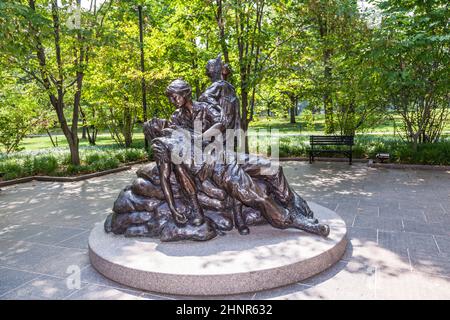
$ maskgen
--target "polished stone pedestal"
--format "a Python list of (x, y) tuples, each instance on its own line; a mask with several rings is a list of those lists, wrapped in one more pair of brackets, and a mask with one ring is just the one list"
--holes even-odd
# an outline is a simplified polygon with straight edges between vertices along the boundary
[(149, 291), (164, 293), (186, 295), (216, 295), (233, 294), (258, 291), (295, 283), (319, 273), (339, 261), (346, 248), (346, 224), (335, 212), (314, 203), (309, 203), (317, 218), (330, 226), (330, 236), (325, 238), (294, 229), (280, 230), (267, 225), (250, 227), (250, 235), (242, 236), (235, 230), (207, 242), (161, 242), (157, 239), (141, 238), (131, 238), (105, 233), (102, 224), (98, 224), (92, 231), (89, 238), (89, 254), (92, 265), (107, 278), (128, 286)]

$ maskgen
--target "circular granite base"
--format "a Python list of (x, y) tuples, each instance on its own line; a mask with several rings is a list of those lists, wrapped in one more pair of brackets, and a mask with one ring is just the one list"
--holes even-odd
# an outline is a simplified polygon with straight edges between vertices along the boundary
[(258, 291), (295, 283), (319, 273), (336, 263), (344, 253), (347, 244), (345, 223), (335, 212), (314, 203), (308, 203), (320, 222), (330, 225), (330, 234), (328, 238), (324, 238), (293, 229), (280, 230), (267, 225), (250, 227), (250, 235), (242, 236), (235, 230), (207, 242), (161, 242), (155, 239), (145, 238), (126, 238), (121, 235), (106, 234), (102, 224), (98, 224), (92, 231), (89, 238), (89, 254), (92, 265), (107, 278), (131, 287), (155, 292), (185, 295), (216, 295), (233, 294)]

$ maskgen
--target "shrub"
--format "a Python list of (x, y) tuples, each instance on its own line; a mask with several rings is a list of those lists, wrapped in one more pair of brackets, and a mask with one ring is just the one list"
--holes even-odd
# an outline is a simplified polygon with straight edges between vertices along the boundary
[[(135, 148), (124, 149), (108, 146), (97, 146), (80, 148), (80, 153), (82, 157), (82, 165), (76, 166), (70, 165), (70, 152), (65, 148), (55, 148), (36, 151), (24, 151), (7, 155), (0, 153), (0, 167), (1, 179), (7, 180), (39, 174), (54, 175), (69, 175), (99, 171), (117, 168), (120, 163), (135, 161), (142, 159), (152, 159), (152, 149), (147, 150)], [(390, 154), (390, 162), (413, 164), (444, 165), (450, 165), (450, 139), (447, 138), (433, 144), (420, 144), (415, 152), (410, 144), (406, 143), (399, 139), (391, 136), (368, 136), (358, 135), (355, 139), (355, 145), (353, 149), (353, 158), (366, 158), (375, 159), (377, 153), (382, 153), (386, 152)], [(279, 157), (295, 157), (308, 156), (309, 136), (282, 136), (279, 140)], [(264, 155), (266, 150), (270, 153), (270, 139), (259, 137), (257, 145), (254, 140), (250, 144), (251, 153), (259, 152)], [(328, 154), (335, 157), (342, 156), (338, 154)]]
[(395, 156), (397, 157), (397, 162), (408, 163), (422, 164), (435, 165), (450, 165), (450, 142), (440, 142), (432, 144), (424, 144), (418, 145), (417, 151), (413, 151), (412, 145), (406, 144), (396, 150)]
[(102, 157), (97, 161), (92, 163), (89, 167), (92, 168), (92, 171), (102, 171), (110, 169), (117, 168), (118, 167), (120, 163), (118, 159), (117, 158), (109, 157)]
[(124, 163), (126, 162), (126, 159), (125, 152), (121, 150), (116, 152), (115, 153), (114, 155), (115, 157), (119, 162)]
[(0, 163), (0, 172), (2, 175), (4, 180), (9, 180), (19, 178), (23, 176), (24, 175), (23, 170), (22, 164), (18, 161), (14, 159), (7, 160)]
[(22, 169), (24, 177), (25, 176), (30, 176), (34, 174), (34, 159), (28, 156), (23, 160)]
[(279, 157), (287, 157), (291, 156), (291, 149), (289, 145), (287, 144), (283, 143), (279, 145)]
[(315, 130), (314, 117), (314, 116), (311, 110), (303, 110), (300, 117), (300, 121), (305, 123), (305, 126), (306, 130), (310, 131), (314, 131)]
[(144, 150), (136, 149), (126, 149), (125, 152), (125, 157), (126, 161), (130, 162), (139, 160), (145, 158), (145, 152)]
[(42, 156), (38, 156), (34, 158), (33, 168), (34, 174), (40, 174), (51, 175), (55, 173), (58, 168), (58, 161), (55, 156), (49, 155), (46, 155)]
[(71, 161), (71, 157), (70, 153), (66, 153), (61, 156), (62, 160), (61, 159), (61, 164), (66, 165), (70, 165), (72, 160)]
[(69, 164), (66, 170), (66, 173), (70, 175), (72, 175), (82, 173), (86, 173), (90, 172), (90, 168), (91, 169), (89, 166), (81, 165), (77, 166), (70, 164)]
[[(411, 144), (404, 142), (397, 138), (389, 137), (356, 136), (353, 148), (353, 158), (362, 158), (375, 159), (377, 153), (389, 153), (391, 162), (411, 164), (446, 165), (450, 165), (450, 140), (444, 140), (431, 144), (422, 144), (418, 146), (417, 151), (414, 150)], [(279, 157), (291, 157), (308, 156), (309, 143), (306, 141), (307, 137), (297, 137), (280, 137), (279, 152)], [(335, 149), (340, 147), (332, 146), (323, 146), (322, 149)], [(340, 157), (343, 155), (330, 153), (325, 156)]]
[(290, 146), (290, 156), (297, 157), (305, 156), (307, 153), (306, 147), (305, 146), (301, 144), (296, 144), (298, 145), (294, 145)]
[(85, 156), (85, 161), (87, 165), (90, 165), (101, 160), (102, 158), (106, 158), (106, 156), (102, 154), (95, 152), (97, 153), (90, 153)]
[(366, 156), (366, 151), (364, 147), (360, 145), (356, 145), (352, 147), (353, 153), (353, 157), (356, 158), (365, 158)]

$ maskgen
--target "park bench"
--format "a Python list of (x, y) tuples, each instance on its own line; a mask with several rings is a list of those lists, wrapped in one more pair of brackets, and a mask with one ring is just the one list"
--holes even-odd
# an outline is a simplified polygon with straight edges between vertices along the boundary
[[(354, 144), (354, 136), (322, 136), (314, 135), (310, 137), (310, 142), (309, 159), (311, 164), (314, 160), (315, 155), (322, 153), (341, 153), (345, 155), (349, 158), (349, 164), (352, 165), (352, 147)], [(348, 148), (337, 148), (331, 149), (322, 147), (328, 147), (329, 146), (348, 146)]]

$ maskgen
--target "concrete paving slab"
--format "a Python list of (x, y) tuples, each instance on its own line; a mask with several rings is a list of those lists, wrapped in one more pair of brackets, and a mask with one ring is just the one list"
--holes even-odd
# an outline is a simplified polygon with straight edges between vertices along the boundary
[(384, 208), (379, 210), (379, 216), (382, 218), (391, 218), (395, 217), (402, 218), (402, 220), (410, 220), (424, 223), (427, 222), (424, 210), (415, 208), (416, 209), (406, 209), (388, 208)]
[(50, 227), (50, 228), (40, 232), (35, 235), (28, 237), (24, 238), (25, 241), (44, 244), (56, 244), (86, 231), (82, 229), (67, 228), (63, 227)]
[(301, 284), (305, 284), (310, 286), (309, 288), (305, 288), (302, 293), (305, 298), (309, 295), (315, 298), (326, 299), (375, 299), (375, 279), (376, 267), (360, 262), (353, 261), (351, 262), (341, 262), (330, 268), (328, 272), (316, 276), (301, 282)]
[(439, 224), (437, 223), (428, 223), (412, 221), (408, 220), (403, 221), (404, 225), (404, 229), (406, 232), (421, 233), (433, 235), (448, 236), (450, 236), (450, 228), (446, 225)]
[(358, 215), (355, 219), (354, 224), (353, 222), (353, 227), (366, 228), (388, 231), (403, 231), (403, 226), (402, 219), (398, 217), (387, 218)]
[(442, 236), (434, 236), (434, 238), (438, 247), (440, 252), (448, 254), (450, 254), (450, 237)]
[(56, 245), (64, 247), (82, 249), (88, 249), (88, 241), (90, 230), (89, 232), (88, 230), (81, 233), (71, 237), (66, 240), (60, 242), (56, 244)]
[(378, 272), (377, 276), (376, 291), (376, 299), (392, 299), (397, 300), (401, 299), (426, 300), (433, 300), (450, 299), (450, 279), (426, 274), (403, 269), (404, 270), (385, 270)]
[(380, 246), (391, 251), (399, 254), (403, 254), (407, 248), (411, 252), (422, 252), (431, 255), (435, 255), (439, 253), (439, 250), (436, 244), (435, 240), (432, 235), (426, 234), (422, 234), (406, 232), (397, 232), (379, 231), (378, 236), (378, 242)]
[(431, 255), (423, 252), (411, 252), (410, 256), (413, 269), (414, 270), (432, 274), (445, 277), (450, 278), (450, 254), (444, 253), (440, 253), (435, 255)]
[(67, 285), (66, 279), (62, 279), (48, 276), (41, 276), (13, 290), (0, 297), (0, 299), (9, 300), (55, 300), (62, 299), (66, 296), (75, 292), (79, 289), (70, 289)]
[(0, 298), (1, 300), (3, 295), (19, 286), (24, 284), (35, 278), (39, 277), (39, 275), (27, 272), (6, 268), (0, 267), (0, 273), (2, 277), (0, 283)]
[(44, 233), (50, 229), (50, 227), (45, 225), (40, 224), (32, 225), (13, 224), (3, 227), (0, 231), (0, 240), (14, 240), (18, 241), (26, 239), (26, 238)]
[(94, 285), (89, 285), (65, 297), (65, 299), (70, 300), (145, 300), (150, 298), (144, 297), (142, 292), (119, 289), (111, 287)]

